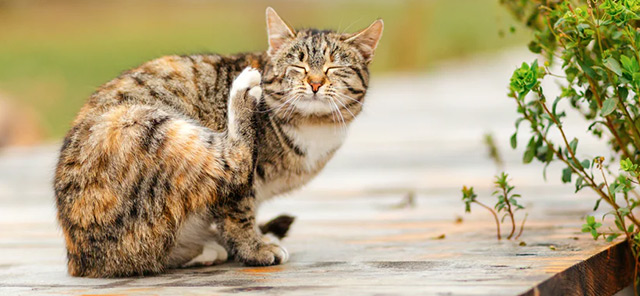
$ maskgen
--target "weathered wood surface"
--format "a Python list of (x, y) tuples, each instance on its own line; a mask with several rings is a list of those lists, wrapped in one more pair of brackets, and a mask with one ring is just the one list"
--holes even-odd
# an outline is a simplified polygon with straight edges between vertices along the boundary
[(634, 263), (634, 258), (629, 250), (629, 246), (627, 242), (621, 242), (563, 271), (557, 274), (526, 292), (523, 296), (546, 295), (597, 295), (610, 294), (611, 291), (619, 291), (630, 285), (633, 277)]
[[(594, 198), (588, 191), (574, 196), (571, 186), (560, 186), (558, 167), (549, 168), (549, 182), (543, 182), (539, 165), (521, 166), (519, 152), (508, 151), (507, 144), (512, 128), (514, 104), (505, 98), (504, 89), (512, 70), (519, 61), (532, 59), (521, 52), (447, 67), (430, 76), (382, 78), (375, 79), (365, 115), (355, 125), (345, 146), (318, 179), (303, 190), (265, 204), (260, 213), (260, 221), (285, 213), (298, 217), (284, 243), (291, 255), (290, 262), (281, 266), (254, 268), (232, 263), (206, 268), (176, 270), (154, 277), (115, 279), (95, 279), (73, 278), (66, 274), (63, 241), (55, 220), (54, 204), (50, 182), (57, 149), (53, 146), (30, 149), (13, 149), (0, 152), (0, 295), (70, 295), (93, 294), (142, 295), (210, 295), (241, 292), (263, 295), (307, 295), (322, 294), (351, 295), (515, 295), (540, 291), (550, 295), (558, 291), (545, 289), (562, 286), (564, 280), (600, 288), (592, 291), (598, 295), (612, 294), (625, 283), (595, 283), (610, 280), (610, 275), (582, 278), (580, 263), (609, 249), (610, 245), (580, 233), (583, 216), (591, 210)], [(525, 232), (519, 241), (496, 241), (493, 218), (481, 208), (474, 208), (472, 214), (465, 214), (459, 192), (462, 183), (476, 186), (482, 200), (490, 202), (492, 176), (496, 171), (482, 144), (482, 133), (492, 130), (505, 155), (507, 167), (529, 213)], [(598, 144), (582, 140), (583, 153), (598, 153)], [(583, 137), (583, 126), (567, 123), (569, 133)], [(415, 206), (400, 206), (410, 192), (415, 192)], [(576, 289), (561, 293), (583, 292)], [(627, 255), (616, 253), (620, 259)]]

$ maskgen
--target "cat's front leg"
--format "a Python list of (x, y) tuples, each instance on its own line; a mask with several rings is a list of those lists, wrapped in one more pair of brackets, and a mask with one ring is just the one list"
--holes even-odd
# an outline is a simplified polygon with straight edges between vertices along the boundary
[(255, 169), (256, 157), (255, 142), (256, 132), (255, 111), (262, 94), (260, 86), (261, 76), (257, 69), (247, 68), (233, 81), (228, 108), (227, 137), (227, 161), (231, 171), (231, 178), (226, 191), (226, 196), (214, 211), (217, 218), (216, 225), (220, 233), (222, 243), (226, 245), (230, 254), (238, 260), (248, 265), (261, 266), (279, 264), (288, 261), (288, 254), (286, 250), (276, 243), (270, 243), (262, 238), (262, 235), (258, 233), (255, 221), (255, 214), (256, 200), (253, 187), (253, 173)]
[(289, 256), (287, 250), (278, 244), (277, 240), (270, 240), (258, 233), (255, 226), (255, 198), (249, 194), (242, 198), (239, 202), (224, 209), (226, 211), (224, 219), (217, 222), (217, 226), (221, 233), (221, 237), (231, 255), (237, 260), (249, 266), (264, 266), (280, 264), (288, 261)]

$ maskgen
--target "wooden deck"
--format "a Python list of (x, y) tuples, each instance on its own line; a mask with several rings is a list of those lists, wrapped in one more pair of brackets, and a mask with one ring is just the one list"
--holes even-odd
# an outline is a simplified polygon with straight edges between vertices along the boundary
[[(267, 220), (284, 213), (297, 217), (284, 243), (291, 255), (290, 261), (282, 266), (256, 268), (230, 263), (212, 267), (177, 270), (154, 277), (115, 279), (95, 279), (73, 278), (66, 274), (63, 241), (55, 221), (54, 202), (50, 183), (57, 147), (49, 146), (27, 149), (7, 149), (0, 152), (0, 295), (70, 295), (93, 294), (132, 295), (204, 295), (238, 293), (265, 295), (398, 295), (530, 295), (613, 294), (630, 283), (630, 278), (614, 279), (609, 273), (629, 270), (631, 263), (623, 245), (594, 242), (589, 235), (580, 233), (583, 216), (591, 210), (595, 198), (587, 191), (575, 196), (572, 187), (560, 185), (560, 167), (550, 166), (548, 183), (542, 179), (540, 165), (520, 165), (521, 152), (514, 152), (507, 148), (508, 139), (513, 130), (514, 106), (503, 94), (512, 70), (523, 60), (533, 60), (527, 54), (516, 52), (497, 57), (478, 59), (445, 67), (428, 76), (378, 77), (374, 80), (367, 111), (351, 130), (347, 143), (321, 175), (303, 190), (268, 203), (261, 210), (259, 220)], [(465, 214), (459, 190), (463, 184), (475, 186), (482, 200), (491, 203), (490, 188), (495, 169), (482, 142), (482, 134), (493, 131), (506, 159), (506, 168), (530, 212), (525, 231), (519, 241), (496, 241), (493, 218), (481, 208), (473, 208), (473, 214)], [(600, 146), (594, 141), (582, 140), (581, 152), (596, 154)], [(583, 127), (578, 120), (568, 128), (570, 134), (584, 137)], [(408, 194), (415, 195), (414, 206), (405, 203)]]

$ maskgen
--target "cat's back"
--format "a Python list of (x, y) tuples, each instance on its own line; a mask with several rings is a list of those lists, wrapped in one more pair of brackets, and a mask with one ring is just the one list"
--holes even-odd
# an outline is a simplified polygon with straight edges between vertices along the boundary
[(124, 72), (119, 76), (99, 87), (82, 108), (73, 124), (75, 126), (85, 120), (105, 113), (114, 108), (121, 106), (146, 105), (176, 113), (197, 121), (204, 126), (216, 131), (224, 130), (226, 123), (226, 114), (228, 95), (231, 83), (240, 71), (250, 65), (256, 68), (261, 68), (264, 63), (264, 57), (262, 53), (245, 53), (227, 56), (214, 54), (184, 55), (180, 56), (176, 55), (164, 56), (147, 62), (135, 68)]

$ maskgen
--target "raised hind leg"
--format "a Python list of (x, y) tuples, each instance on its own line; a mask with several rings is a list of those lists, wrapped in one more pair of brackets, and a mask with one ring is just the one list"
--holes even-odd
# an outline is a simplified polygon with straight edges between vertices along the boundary
[(228, 115), (228, 141), (233, 149), (229, 157), (234, 178), (230, 184), (226, 198), (216, 205), (213, 209), (216, 225), (223, 242), (234, 258), (248, 265), (256, 265), (260, 266), (277, 264), (285, 262), (289, 257), (286, 250), (278, 244), (265, 242), (255, 222), (255, 212), (256, 203), (253, 185), (253, 176), (256, 160), (256, 140), (255, 111), (262, 94), (260, 86), (261, 74), (255, 69), (247, 68), (234, 80), (230, 96)]

